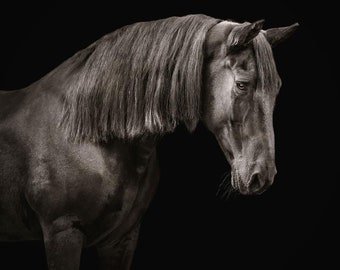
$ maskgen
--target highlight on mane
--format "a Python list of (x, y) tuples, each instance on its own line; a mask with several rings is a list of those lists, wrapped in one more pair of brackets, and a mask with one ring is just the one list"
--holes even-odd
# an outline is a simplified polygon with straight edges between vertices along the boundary
[(207, 31), (220, 20), (203, 15), (190, 15), (181, 17), (172, 17), (160, 20), (137, 23), (123, 27), (103, 37), (70, 59), (72, 74), (67, 83), (68, 90), (64, 97), (64, 104), (61, 125), (65, 130), (69, 139), (80, 142), (85, 141), (99, 142), (106, 141), (111, 137), (130, 139), (149, 134), (172, 132), (179, 123), (184, 123), (189, 130), (195, 128), (200, 116), (201, 105), (202, 71), (204, 52), (204, 43)]
[(264, 34), (260, 32), (253, 40), (253, 46), (256, 60), (257, 68), (257, 77), (258, 75), (257, 89), (263, 91), (270, 90), (273, 86), (277, 86), (280, 81), (276, 67), (272, 50), (271, 46), (268, 42)]

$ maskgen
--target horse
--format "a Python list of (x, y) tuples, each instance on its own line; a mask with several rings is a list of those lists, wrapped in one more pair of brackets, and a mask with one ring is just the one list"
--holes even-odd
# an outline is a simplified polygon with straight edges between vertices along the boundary
[(157, 189), (160, 174), (156, 154), (156, 147), (164, 135), (173, 132), (177, 126), (182, 125), (191, 133), (200, 121), (213, 133), (231, 167), (231, 185), (233, 191), (246, 195), (263, 193), (273, 183), (276, 172), (275, 161), (274, 132), (272, 123), (275, 100), (279, 92), (281, 81), (276, 68), (272, 48), (289, 37), (298, 27), (298, 23), (285, 27), (263, 29), (264, 20), (240, 23), (228, 20), (217, 19), (203, 14), (190, 15), (140, 22), (124, 26), (104, 36), (66, 60), (43, 77), (24, 88), (10, 91), (0, 91), (0, 241), (39, 240), (44, 242), (48, 269), (79, 269), (82, 248), (91, 246), (96, 248), (102, 269), (130, 269), (142, 219)]

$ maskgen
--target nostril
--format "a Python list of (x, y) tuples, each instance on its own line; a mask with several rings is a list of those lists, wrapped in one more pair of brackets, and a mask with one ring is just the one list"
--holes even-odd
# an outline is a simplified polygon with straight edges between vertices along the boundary
[(249, 183), (248, 187), (250, 191), (255, 191), (261, 188), (261, 186), (260, 175), (258, 173), (254, 173), (251, 178)]

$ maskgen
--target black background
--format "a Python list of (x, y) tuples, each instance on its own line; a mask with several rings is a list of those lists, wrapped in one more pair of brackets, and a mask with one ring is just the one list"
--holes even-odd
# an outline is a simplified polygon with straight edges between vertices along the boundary
[[(338, 34), (336, 8), (325, 1), (321, 3), (297, 4), (292, 1), (210, 1), (160, 1), (94, 2), (89, 4), (65, 5), (56, 2), (37, 5), (13, 3), (0, 8), (0, 89), (12, 90), (26, 86), (40, 78), (63, 61), (102, 36), (125, 24), (177, 15), (200, 13), (223, 19), (232, 19), (239, 22), (266, 19), (265, 28), (289, 25), (296, 22), (300, 22), (300, 28), (291, 38), (274, 49), (274, 54), (283, 85), (277, 101), (274, 117), (276, 140), (276, 154), (278, 173), (274, 185), (263, 195), (250, 197), (240, 196), (227, 201), (220, 201), (215, 195), (221, 176), (230, 169), (213, 136), (201, 124), (192, 135), (180, 127), (175, 133), (165, 136), (158, 149), (162, 173), (158, 191), (144, 219), (132, 269), (252, 269), (307, 269), (313, 265), (322, 269), (334, 269), (340, 266), (339, 232), (338, 183), (338, 133), (339, 115), (337, 111), (339, 85), (338, 68), (339, 53), (336, 39)], [(45, 257), (42, 243), (23, 242), (14, 244), (0, 243), (0, 269), (46, 269)], [(97, 269), (97, 257), (92, 248), (83, 251), (81, 269)]]

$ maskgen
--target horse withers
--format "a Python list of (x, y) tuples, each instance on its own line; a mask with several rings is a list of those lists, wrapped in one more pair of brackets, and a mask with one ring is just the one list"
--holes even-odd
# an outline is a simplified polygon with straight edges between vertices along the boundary
[(112, 32), (74, 55), (41, 79), (24, 89), (0, 92), (0, 241), (44, 240), (49, 269), (78, 269), (82, 248), (92, 246), (97, 248), (102, 269), (130, 269), (141, 220), (155, 192), (159, 178), (156, 150), (157, 144), (164, 134), (171, 132), (182, 122), (191, 132), (200, 120), (213, 132), (232, 168), (231, 185), (242, 194), (261, 194), (272, 184), (276, 171), (275, 165), (274, 134), (272, 120), (275, 100), (281, 84), (274, 62), (272, 47), (287, 38), (296, 29), (297, 24), (287, 27), (262, 30), (263, 21), (239, 23), (220, 20), (203, 15), (190, 15), (128, 25)]

